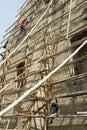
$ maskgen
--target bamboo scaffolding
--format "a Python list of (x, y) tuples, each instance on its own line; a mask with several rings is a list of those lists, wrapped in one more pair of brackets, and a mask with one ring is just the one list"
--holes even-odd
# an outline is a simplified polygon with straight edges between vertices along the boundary
[[(30, 32), (23, 40), (16, 48), (11, 54), (10, 52), (10, 54), (1, 64), (1, 65), (9, 58), (10, 58), (11, 55), (16, 51), (19, 46), (20, 48), (20, 46), (26, 39), (30, 34)], [(49, 3), (49, 6), (48, 7), (42, 16), (36, 24), (36, 26), (34, 26), (34, 28), (30, 31), (32, 32), (39, 23), (40, 21), (46, 13), (47, 12), (49, 8), (52, 3), (53, 0)], [(1, 93), (3, 89), (4, 91), (4, 88), (6, 88), (8, 85), (4, 87), (1, 91), (0, 91)], [(13, 84), (13, 81), (12, 82)], [(10, 84), (11, 84), (11, 83), (10, 82)]]
[(57, 55), (57, 56), (67, 51), (76, 47), (81, 44), (82, 41), (87, 39), (87, 37), (85, 38), (84, 38), (76, 42), (74, 42), (74, 44), (69, 47), (68, 47), (64, 49), (59, 52), (57, 52), (53, 54), (49, 55), (42, 59), (45, 60), (49, 58)]
[(32, 113), (19, 113), (8, 115), (1, 117), (3, 118), (6, 117), (4, 118), (15, 116), (24, 116), (26, 118), (32, 118), (32, 116), (33, 116), (39, 112), (39, 111), (45, 107), (46, 107), (47, 103), (48, 102), (45, 103), (41, 106), (35, 111), (34, 111), (32, 115), (30, 114)]
[[(60, 80), (62, 81), (57, 81), (49, 83), (47, 83), (44, 85), (41, 86), (46, 86), (55, 85), (60, 83), (67, 82), (68, 80), (68, 82), (81, 79), (82, 78), (86, 78), (87, 76), (87, 71), (86, 73), (80, 74), (66, 79)], [(12, 91), (10, 89), (10, 93), (9, 91), (7, 92), (2, 93), (1, 95), (7, 95), (12, 94), (19, 93), (23, 91), (28, 90), (28, 88), (23, 88), (18, 90)], [(66, 65), (62, 66), (65, 67), (66, 67)], [(84, 59), (85, 59), (85, 58), (84, 57)], [(69, 63), (69, 65), (70, 65), (70, 64)], [(22, 79), (21, 78), (21, 80), (22, 80)], [(34, 81), (35, 81), (35, 80), (34, 79)], [(13, 80), (13, 82), (14, 82), (14, 81)], [(29, 82), (30, 82), (30, 81), (29, 80)], [(4, 85), (4, 84), (3, 83), (3, 85)]]
[(70, 1), (69, 14), (68, 20), (67, 24), (68, 22), (67, 29), (66, 37), (68, 40), (69, 29), (71, 20), (71, 16), (72, 4), (72, 0), (70, 0)]
[[(66, 38), (61, 37), (63, 38), (60, 38), (59, 42), (65, 39)], [(72, 36), (70, 32), (70, 38)], [(28, 54), (28, 55), (32, 54), (32, 52)], [(79, 29), (74, 30), (76, 31), (77, 30)], [(74, 32), (75, 31), (72, 32), (73, 34)], [(84, 27), (84, 26), (83, 25), (83, 27)], [(64, 37), (65, 37), (65, 36), (64, 35)], [(38, 50), (38, 49), (37, 48), (37, 50)], [(26, 57), (26, 56), (25, 55), (25, 57)]]
[[(87, 90), (84, 91), (82, 91), (74, 92), (70, 94), (62, 94), (60, 97), (59, 95), (55, 96), (41, 97), (37, 97), (28, 99), (26, 102), (27, 102), (30, 101), (35, 101), (46, 102), (50, 100), (57, 99), (57, 98), (60, 99), (66, 98), (67, 101), (67, 98), (78, 97), (79, 96), (83, 96), (87, 95)], [(8, 103), (0, 103), (0, 105), (8, 105), (12, 103), (10, 102)], [(21, 102), (25, 102), (25, 100), (23, 101)], [(72, 99), (71, 98), (71, 100), (72, 100)]]
[[(26, 18), (30, 16), (31, 14), (32, 13), (38, 9), (36, 9), (32, 11)], [(4, 36), (4, 37), (12, 31), (13, 29), (10, 31), (5, 35)], [(33, 20), (37, 17), (33, 18), (30, 22), (32, 22), (32, 20)], [(55, 2), (52, 4), (56, 4), (56, 0)], [(15, 28), (19, 26), (17, 25), (16, 25)], [(26, 14), (28, 10), (30, 10), (29, 8), (26, 12)], [(16, 23), (12, 23), (14, 24), (10, 26), (12, 26)], [(39, 11), (42, 12), (42, 9)], [(15, 21), (18, 22), (20, 20)], [(36, 4), (38, 2), (37, 0)], [(21, 18), (20, 16), (19, 20)], [(32, 7), (34, 7), (33, 5)], [(39, 12), (38, 11), (38, 13), (39, 13)], [(22, 16), (23, 18), (23, 15)], [(10, 28), (10, 27), (9, 26), (9, 28)]]
[(56, 72), (65, 64), (76, 54), (77, 54), (80, 49), (84, 46), (86, 45), (87, 41), (87, 40), (85, 41), (84, 41), (82, 45), (75, 50), (70, 56), (66, 59), (58, 66), (51, 72), (45, 77), (44, 78), (43, 80), (42, 80), (33, 87), (30, 89), (26, 91), (28, 92), (26, 92), (20, 97), (6, 108), (0, 112), (0, 118), (2, 116), (15, 106), (19, 103), (25, 98), (29, 95), (30, 95), (30, 93), (34, 91), (38, 88), (39, 88), (42, 83), (44, 82)]
[[(23, 16), (31, 9), (37, 4), (39, 0), (37, 0), (34, 4), (29, 7), (23, 14), (22, 12), (22, 16)], [(20, 16), (21, 11), (16, 15), (16, 18), (19, 14)], [(25, 7), (30, 3), (33, 1), (29, 1)], [(21, 16), (20, 17), (21, 19)]]
[(7, 28), (6, 32), (8, 32), (8, 30), (12, 28), (19, 20), (20, 18), (12, 24), (9, 28)]
[[(63, 15), (62, 15), (55, 20), (48, 24), (51, 24), (54, 22), (58, 19), (64, 16), (64, 15), (68, 15), (68, 11), (63, 14)], [(72, 12), (74, 9), (82, 5), (81, 4), (83, 4), (85, 1), (83, 1), (76, 6), (72, 8)], [(43, 29), (48, 26), (48, 25), (45, 26), (41, 28)], [(8, 39), (8, 38), (5, 39), (1, 43)], [(50, 14), (48, 16), (53, 14)], [(31, 22), (33, 19), (30, 21)], [(10, 36), (12, 36), (11, 34)], [(12, 33), (15, 34), (15, 33)], [(73, 22), (71, 21), (71, 22)], [(39, 31), (40, 31), (41, 29)], [(68, 2), (68, 1), (67, 1)], [(53, 13), (54, 14), (54, 13)], [(46, 18), (46, 17), (45, 18)], [(35, 18), (34, 18), (35, 19)], [(67, 23), (66, 24), (67, 24)], [(37, 33), (37, 32), (36, 32)]]
[[(45, 97), (36, 97), (28, 99), (27, 101), (39, 101), (44, 102), (54, 99), (58, 99), (56, 98), (60, 99), (65, 98), (69, 98), (74, 97), (83, 96), (87, 95), (87, 90), (82, 91), (74, 92), (70, 94), (63, 94), (60, 96), (56, 95), (58, 96), (53, 96), (49, 97), (51, 96)], [(6, 105), (12, 103), (10, 102), (8, 103), (0, 103), (0, 105)], [(25, 102), (24, 100), (23, 102)], [(72, 99), (71, 98), (71, 100), (72, 100)]]
[[(33, 12), (34, 12), (38, 9), (34, 9), (26, 18), (30, 16)], [(6, 37), (6, 35), (10, 33), (13, 29), (11, 30), (2, 37)], [(31, 19), (30, 23), (31, 22), (37, 17), (35, 15), (35, 18)], [(14, 27), (17, 28), (19, 26), (17, 25)], [(42, 9), (39, 11), (42, 12)], [(18, 22), (18, 21), (19, 20), (15, 21)], [(36, 1), (36, 3), (37, 3), (37, 2)], [(56, 2), (55, 1), (55, 3), (56, 3)], [(33, 7), (33, 6), (32, 5), (32, 7)], [(45, 8), (44, 7), (44, 9), (45, 9)], [(29, 10), (29, 9), (28, 8), (28, 10)], [(38, 11), (38, 13), (39, 13), (39, 12)], [(23, 15), (22, 14), (22, 16), (23, 16)], [(20, 19), (20, 18), (19, 17), (19, 19)], [(14, 24), (15, 24), (15, 23), (14, 22)]]
[(0, 66), (4, 64), (2, 63), (5, 63), (7, 60), (8, 59), (12, 56), (12, 53), (13, 55), (16, 51), (25, 41), (30, 35), (40, 22), (49, 9), (53, 1), (54, 0), (51, 0), (47, 8), (43, 14), (40, 18), (35, 25), (31, 30), (24, 38), (18, 46), (7, 56), (9, 57), (5, 57), (7, 58), (1, 62), (0, 65)]
[[(70, 31), (70, 36), (68, 37), (70, 37), (76, 34), (74, 32), (78, 31), (78, 29), (77, 29), (75, 30), (71, 32)], [(57, 41), (59, 42), (64, 40), (66, 36), (64, 36), (60, 38), (61, 39)], [(82, 28), (86, 26), (85, 25), (83, 26), (82, 27)], [(29, 56), (32, 52), (29, 54), (28, 54)], [(73, 35), (71, 34), (74, 33)], [(80, 28), (79, 27), (79, 29), (80, 29)], [(38, 50), (38, 49), (37, 48), (37, 50)], [(25, 55), (25, 57), (26, 57), (26, 56)]]
[[(19, 29), (17, 30), (9, 36), (0, 43), (2, 43), (9, 38), (10, 38), (10, 36), (12, 36), (18, 32), (20, 30), (19, 25), (20, 24), (15, 25), (15, 29), (17, 28)], [(31, 11), (29, 15), (28, 13), (28, 16), (25, 18), (27, 18), (34, 13), (34, 11), (38, 10), (36, 9), (35, 8), (32, 12)], [(14, 30), (14, 27), (13, 29), (6, 33), (3, 37), (4, 38), (10, 33)], [(15, 24), (17, 24), (15, 23), (20, 21), (19, 20), (25, 15), (21, 15), (19, 19), (15, 22), (12, 26)], [(29, 22), (30, 23), (36, 18), (40, 15), (36, 15), (34, 19), (33, 17)], [(39, 13), (40, 11), (40, 13), (44, 11), (45, 11), (46, 7), (45, 7), (38, 12)], [(31, 29), (33, 27), (32, 25)], [(33, 6), (32, 7), (33, 9)]]
[[(65, 65), (63, 66), (63, 68), (74, 63), (74, 64), (78, 62), (81, 62), (82, 60), (86, 60), (87, 57), (87, 55), (77, 59), (78, 59), (70, 63), (68, 63)], [(66, 82), (68, 80), (69, 81), (69, 80), (78, 80), (78, 79), (85, 78), (86, 76), (85, 72), (84, 74), (81, 74), (81, 75), (84, 75), (80, 77), (80, 75), (77, 75), (75, 79), (75, 76), (69, 79), (66, 79), (66, 81), (63, 81), (63, 82)], [(33, 73), (31, 73), (24, 78), (20, 78), (18, 77), (15, 80), (14, 82), (20, 81), (19, 80), (22, 80), (28, 77), (28, 76), (37, 74), (38, 73), (44, 72), (44, 70), (41, 71), (38, 71), (38, 72), (33, 72)], [(20, 90), (16, 90), (12, 92), (12, 91), (10, 91), (10, 94), (14, 94), (15, 92), (20, 92), (20, 91), (23, 91), (27, 89), (24, 89), (22, 90), (20, 89)], [(53, 84), (57, 84), (61, 82), (59, 80), (58, 83), (53, 83)], [(6, 92), (6, 95), (8, 95), (9, 94), (9, 92)], [(23, 75), (25, 72), (19, 76)], [(5, 85), (5, 84), (2, 84), (2, 85)], [(3, 93), (4, 95), (5, 93)], [(49, 85), (49, 83), (48, 84)], [(46, 71), (46, 70), (45, 70)], [(73, 79), (74, 78), (74, 79)], [(62, 82), (62, 81), (61, 81)]]
[[(83, 1), (73, 8), (72, 8), (72, 12), (76, 7), (79, 7), (81, 4), (83, 4), (85, 1)], [(50, 15), (55, 14), (53, 12), (46, 16), (45, 18), (49, 17)], [(56, 20), (63, 16), (64, 15), (68, 14), (68, 11), (64, 14), (62, 16), (58, 17)], [(60, 5), (57, 9), (58, 10), (59, 8), (61, 9), (62, 7), (61, 6), (63, 5)], [(65, 3), (62, 4), (65, 4), (68, 3), (69, 1), (66, 1)], [(56, 12), (56, 10), (54, 12)], [(51, 24), (50, 22), (49, 24)], [(55, 3), (56, 3), (56, 2)], [(61, 7), (61, 8), (60, 8)], [(32, 21), (32, 20), (31, 20)], [(55, 21), (54, 21), (55, 22)]]
[[(24, 74), (25, 74), (25, 70), (23, 73), (19, 75), (16, 79), (12, 81), (3, 88), (0, 90), (0, 94), (1, 93), (8, 87), (13, 83), (15, 82), (13, 81), (15, 81)], [(39, 62), (43, 57), (43, 55), (41, 58), (32, 65), (31, 64), (31, 68)], [(28, 71), (28, 70), (27, 69), (27, 71)]]
[[(57, 52), (53, 54), (46, 56), (43, 57), (42, 61), (43, 61), (49, 58), (57, 55), (57, 56), (63, 53), (64, 52), (69, 51), (67, 50), (72, 49), (77, 46), (80, 45), (82, 41), (87, 39), (87, 37), (84, 38), (76, 42), (74, 42), (74, 44), (69, 47), (65, 48), (66, 49), (59, 51), (61, 52)], [(8, 73), (14, 72), (17, 70), (15, 69), (11, 71), (10, 69), (10, 72), (8, 71), (7, 73), (3, 73), (6, 74)], [(22, 69), (25, 68), (30, 67), (30, 63), (28, 66), (28, 64), (24, 67), (22, 67)], [(35, 53), (33, 51), (29, 53), (28, 52), (27, 56), (33, 53)], [(39, 50), (40, 50), (40, 47), (38, 48), (35, 50), (34, 49), (35, 52)], [(41, 50), (42, 49), (44, 49), (45, 45), (41, 46)], [(3, 75), (4, 74), (1, 75), (0, 76), (1, 77)], [(83, 57), (86, 58), (86, 57), (87, 56)], [(81, 61), (80, 58), (79, 61)], [(70, 65), (72, 63), (71, 61)], [(48, 43), (47, 46), (49, 45)], [(74, 60), (73, 61), (75, 64)], [(53, 44), (53, 41), (52, 42)], [(50, 44), (51, 44), (51, 43), (50, 42)], [(25, 58), (25, 57), (24, 56), (24, 58)], [(44, 57), (45, 57), (45, 58), (44, 59)], [(78, 60), (78, 59), (77, 58), (77, 60)], [(17, 62), (18, 62), (18, 61), (17, 60)], [(18, 68), (18, 70), (19, 70), (19, 69)]]
[[(21, 12), (23, 8), (24, 9), (26, 6), (29, 3), (31, 2), (31, 0), (27, 0), (22, 4), (22, 6), (19, 8), (18, 13), (19, 11)], [(17, 17), (17, 16), (14, 16)], [(21, 10), (21, 11), (20, 10)]]
[[(45, 26), (41, 28), (37, 31), (30, 36), (32, 36), (36, 34), (41, 31), (41, 30), (45, 28), (50, 24), (51, 24), (57, 20), (58, 19), (62, 17), (62, 16), (67, 14), (68, 16), (68, 10), (67, 13), (63, 14), (64, 15), (57, 17), (59, 18), (55, 18), (57, 19), (53, 21), (47, 25), (45, 25)], [(80, 15), (76, 18), (71, 20), (71, 24), (75, 19), (81, 18), (79, 17), (84, 16), (82, 15), (84, 14)], [(77, 5), (79, 6), (75, 6), (74, 8), (72, 8), (71, 12), (73, 9), (75, 9), (75, 7), (78, 7), (81, 6), (82, 2), (79, 4)], [(67, 23), (67, 22), (62, 26), (62, 27), (68, 24)], [(60, 26), (58, 29), (61, 28)], [(51, 32), (47, 33), (48, 34)], [(53, 31), (53, 30), (52, 29), (52, 31)]]
[[(47, 25), (44, 26), (37, 31), (31, 35), (31, 37), (36, 34), (38, 33), (45, 28), (49, 26), (49, 24), (51, 24), (63, 16), (67, 14), (68, 16), (68, 12), (64, 14), (57, 18), (55, 18), (57, 19), (53, 21)], [(18, 32), (19, 30), (20, 32), (20, 27), (17, 31), (16, 29), (16, 32), (13, 33), (2, 41), (0, 42), (2, 43), (7, 40), (12, 36)], [(83, 16), (83, 14), (79, 15), (78, 17), (71, 20), (71, 23), (79, 18)], [(61, 27), (57, 28), (56, 29), (51, 31), (51, 33), (56, 30), (60, 29)], [(62, 24), (62, 28), (67, 25), (67, 21), (63, 26)], [(30, 27), (33, 28), (35, 26)], [(49, 33), (50, 33), (50, 32), (49, 31)]]
[(83, 90), (85, 91), (80, 91), (69, 94), (61, 96), (58, 97), (60, 98), (64, 98), (75, 97), (80, 96), (87, 95), (87, 90)]
[[(10, 117), (13, 115), (14, 116), (24, 116), (26, 118), (31, 118), (29, 119), (34, 118), (41, 118), (39, 119), (44, 118), (48, 118), (46, 116), (44, 117), (39, 116), (41, 115), (37, 116), (33, 115), (32, 113), (29, 115), (24, 115), (24, 113), (15, 113), (18, 115), (11, 114)], [(85, 95), (87, 94), (87, 91), (86, 93), (82, 92), (82, 94), (80, 91), (76, 93), (72, 93), (68, 95), (63, 95), (60, 97), (57, 98), (62, 98), (73, 97)], [(85, 115), (80, 115), (76, 114), (78, 115), (61, 115), (57, 118), (70, 118), (73, 117), (71, 118), (76, 117), (85, 117)], [(86, 57), (87, 59), (87, 55), (85, 56), (84, 56), (73, 61), (69, 63), (68, 63), (65, 65), (63, 67), (76, 63), (85, 59)], [(37, 98), (33, 98), (29, 100), (32, 101), (37, 101), (37, 103), (40, 99), (40, 101), (44, 101), (43, 100), (47, 102), (48, 101), (50, 100), (48, 100), (49, 98), (48, 96), (47, 101), (45, 98), (41, 97)], [(51, 55), (50, 55), (42, 59), (41, 61), (45, 61), (47, 58), (49, 60), (50, 57), (51, 59), (52, 55), (55, 55), (53, 54)], [(15, 82), (19, 81), (18, 80), (18, 79), (21, 80), (24, 78), (18, 78)], [(85, 73), (83, 77), (85, 77), (83, 78), (87, 77), (87, 76)], [(82, 77), (77, 78), (79, 77), (75, 78), (75, 80), (77, 80)], [(45, 83), (43, 87), (42, 85), (43, 88), (45, 86), (46, 87), (45, 85), (48, 85), (46, 84)], [(27, 69), (27, 64), (24, 68), (26, 67)], [(73, 47), (77, 46), (79, 45), (76, 45)], [(27, 77), (26, 75), (25, 79)], [(49, 35), (48, 33), (47, 35)], [(72, 46), (71, 48), (73, 48)], [(70, 80), (72, 80), (71, 78)], [(53, 85), (52, 83), (51, 85)], [(86, 41), (87, 43), (87, 40)], [(38, 72), (39, 74), (39, 71)], [(52, 98), (53, 100), (53, 97)], [(27, 116), (29, 117), (26, 117)]]
[[(44, 101), (45, 101), (45, 102), (50, 100), (57, 99), (57, 98), (60, 99), (67, 98), (76, 97), (80, 96), (87, 95), (87, 90), (82, 91), (74, 92), (70, 94), (62, 94), (61, 96), (59, 95), (47, 97), (38, 97), (34, 100)], [(72, 99), (71, 98), (71, 100), (72, 100)]]

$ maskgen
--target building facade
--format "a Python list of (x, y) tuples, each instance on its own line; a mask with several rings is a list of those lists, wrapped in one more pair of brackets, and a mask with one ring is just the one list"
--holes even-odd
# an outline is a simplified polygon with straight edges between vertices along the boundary
[[(7, 31), (4, 41), (1, 42), (6, 45), (6, 51), (4, 55), (2, 60), (3, 64), (1, 65), (0, 74), (1, 79), (0, 84), (0, 89), (6, 88), (0, 93), (0, 111), (4, 110), (8, 106), (16, 100), (21, 96), (28, 90), (32, 88), (36, 84), (50, 73), (68, 57), (87, 39), (87, 18), (86, 14), (87, 10), (87, 0), (53, 0), (53, 1), (48, 10), (47, 9), (51, 1), (41, 0), (27, 0), (18, 13), (19, 17), (17, 21)], [(0, 130), (17, 130), (15, 129), (24, 130), (63, 130), (61, 129), (68, 130), (87, 130), (87, 122), (86, 115), (83, 114), (78, 116), (78, 112), (83, 112), (87, 111), (87, 103), (86, 99), (87, 95), (86, 91), (87, 85), (87, 44), (81, 50), (64, 65), (59, 70), (25, 98), (18, 104), (2, 116), (0, 124)], [(50, 111), (50, 104), (53, 102), (59, 103), (60, 109), (60, 116), (54, 119), (53, 123), (49, 124), (48, 120), (41, 115), (49, 115)], [(20, 23), (24, 18), (27, 18), (28, 22), (25, 27), (25, 31), (21, 32)], [(37, 23), (42, 16), (42, 18), (38, 24)], [(7, 58), (7, 59), (4, 63), (3, 61)], [(9, 56), (12, 52), (12, 54), (9, 58)], [(43, 15), (43, 14), (44, 12), (47, 12)]]

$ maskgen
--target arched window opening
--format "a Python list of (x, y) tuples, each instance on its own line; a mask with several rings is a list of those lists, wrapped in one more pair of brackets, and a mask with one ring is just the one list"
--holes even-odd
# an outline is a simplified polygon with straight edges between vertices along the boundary
[(19, 79), (18, 78), (18, 83), (17, 88), (21, 88), (24, 87), (24, 86), (26, 82), (24, 81), (26, 81), (25, 78), (25, 74), (23, 74), (24, 70), (25, 70), (24, 65), (25, 67), (25, 62), (22, 62), (18, 64), (17, 69), (17, 76), (21, 75)]

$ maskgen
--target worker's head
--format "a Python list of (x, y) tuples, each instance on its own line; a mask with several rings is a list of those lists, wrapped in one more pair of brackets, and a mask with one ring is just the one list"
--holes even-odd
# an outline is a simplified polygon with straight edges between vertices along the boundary
[(52, 107), (56, 106), (55, 105), (55, 103), (52, 103)]

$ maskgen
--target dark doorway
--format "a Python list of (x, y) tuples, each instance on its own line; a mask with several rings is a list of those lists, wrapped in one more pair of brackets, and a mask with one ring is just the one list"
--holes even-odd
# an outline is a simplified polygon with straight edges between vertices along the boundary
[(25, 68), (25, 62), (22, 62), (18, 64), (17, 69), (17, 76), (21, 75), (18, 81), (18, 86), (16, 87), (20, 88), (24, 87), (24, 86), (26, 82), (25, 78), (25, 74), (23, 74), (23, 73), (25, 69), (24, 66)]

